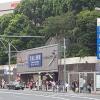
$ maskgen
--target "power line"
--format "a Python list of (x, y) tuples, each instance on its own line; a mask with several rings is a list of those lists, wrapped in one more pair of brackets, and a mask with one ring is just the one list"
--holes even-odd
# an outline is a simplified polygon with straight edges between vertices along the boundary
[(32, 37), (37, 38), (45, 38), (45, 36), (14, 36), (8, 35), (10, 36), (6, 35), (8, 36), (4, 35), (0, 35), (0, 37), (11, 38), (21, 38), (19, 37), (26, 38), (34, 38)]

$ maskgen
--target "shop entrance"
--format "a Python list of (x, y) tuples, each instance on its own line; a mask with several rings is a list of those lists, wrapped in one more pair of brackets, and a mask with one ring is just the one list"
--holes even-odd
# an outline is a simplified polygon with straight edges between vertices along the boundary
[(71, 87), (71, 89), (73, 89), (73, 85), (74, 83), (76, 90), (77, 88), (77, 92), (84, 93), (91, 92), (95, 90), (94, 88), (95, 80), (94, 82), (95, 78), (95, 73), (93, 72), (70, 72), (68, 76), (69, 83)]

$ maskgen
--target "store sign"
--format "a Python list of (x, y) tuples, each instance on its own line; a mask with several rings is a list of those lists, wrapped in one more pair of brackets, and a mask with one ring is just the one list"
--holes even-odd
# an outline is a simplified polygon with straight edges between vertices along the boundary
[(37, 53), (39, 54), (33, 54), (29, 55), (28, 62), (29, 60), (29, 67), (42, 67), (42, 53)]
[(97, 18), (97, 59), (100, 59), (100, 18)]

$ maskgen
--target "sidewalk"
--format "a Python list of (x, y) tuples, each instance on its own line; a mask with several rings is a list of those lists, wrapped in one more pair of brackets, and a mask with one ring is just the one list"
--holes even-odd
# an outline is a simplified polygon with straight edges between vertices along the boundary
[(99, 95), (100, 95), (100, 91), (95, 91), (97, 92), (93, 92), (90, 94)]

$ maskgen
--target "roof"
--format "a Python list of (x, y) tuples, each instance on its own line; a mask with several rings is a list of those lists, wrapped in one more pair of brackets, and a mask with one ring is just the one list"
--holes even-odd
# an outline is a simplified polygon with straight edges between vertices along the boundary
[(98, 60), (97, 59), (95, 56), (90, 56), (88, 57), (74, 57), (70, 58), (66, 58), (64, 59), (66, 60), (62, 59), (58, 61), (59, 65), (64, 65), (64, 63), (67, 64), (76, 64), (81, 63), (79, 64), (84, 63), (99, 63), (100, 61)]

